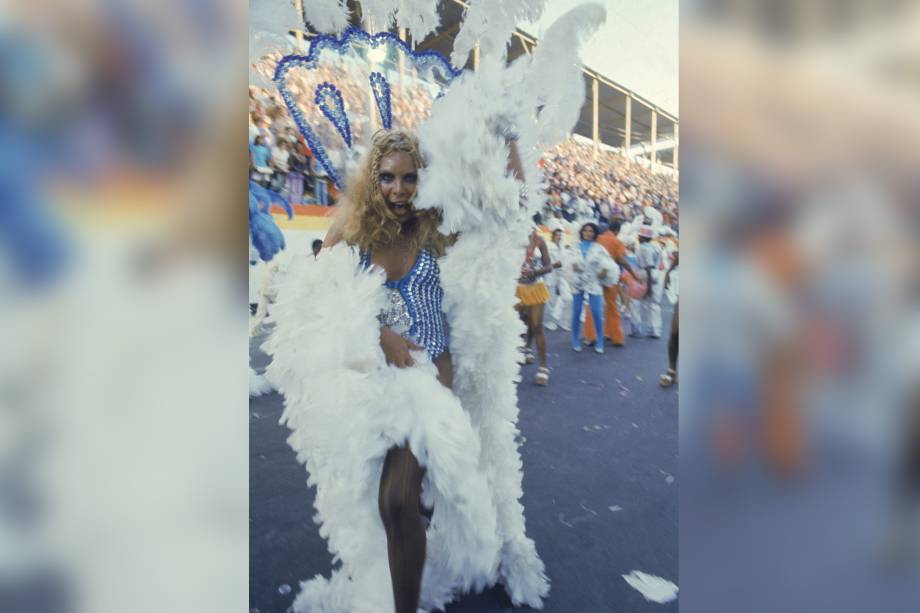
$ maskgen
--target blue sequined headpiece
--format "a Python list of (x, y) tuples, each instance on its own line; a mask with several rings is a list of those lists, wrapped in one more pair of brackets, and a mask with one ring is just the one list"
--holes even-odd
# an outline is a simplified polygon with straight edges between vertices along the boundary
[[(382, 49), (382, 56), (402, 57), (407, 68), (425, 76), (428, 83), (435, 83), (442, 91), (462, 72), (453, 67), (447, 58), (435, 51), (414, 52), (407, 44), (391, 33), (383, 32), (372, 35), (358, 28), (349, 28), (339, 37), (332, 35), (321, 35), (311, 40), (308, 55), (287, 55), (278, 62), (274, 75), (274, 80), (291, 115), (317, 160), (340, 190), (344, 187), (341, 169), (335, 167), (329, 156), (329, 148), (353, 148), (358, 116), (378, 115), (380, 126), (390, 129), (399, 118), (394, 117), (390, 83), (386, 69), (375, 64), (367, 56)], [(358, 59), (356, 72), (368, 72), (360, 91), (367, 93), (349, 98), (342, 91), (356, 89), (355, 83), (339, 84), (324, 80), (316, 84), (311, 92), (293, 91), (297, 86), (288, 82), (292, 70), (300, 68), (309, 71), (315, 71), (328, 64), (324, 60), (323, 51), (333, 52), (337, 60), (345, 62)], [(369, 109), (371, 99), (376, 109)], [(368, 122), (370, 117), (363, 117), (362, 121)], [(298, 99), (294, 93), (302, 94)]]

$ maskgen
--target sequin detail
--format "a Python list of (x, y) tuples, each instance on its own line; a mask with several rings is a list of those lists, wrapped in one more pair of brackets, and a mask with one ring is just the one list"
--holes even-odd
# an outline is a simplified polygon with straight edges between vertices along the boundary
[(410, 331), (412, 322), (408, 307), (399, 290), (397, 289), (387, 289), (387, 305), (378, 315), (378, 320), (381, 325), (391, 327), (397, 334), (404, 335)]
[[(433, 359), (437, 357), (447, 349), (448, 342), (444, 317), (442, 309), (443, 291), (440, 282), (440, 271), (436, 260), (428, 249), (422, 249), (413, 267), (405, 277), (396, 281), (386, 281), (385, 286), (388, 290), (388, 306), (377, 316), (381, 323), (389, 326), (403, 336), (424, 347)], [(364, 252), (361, 260), (366, 269), (371, 265), (369, 252)], [(394, 321), (395, 326), (384, 322)]]

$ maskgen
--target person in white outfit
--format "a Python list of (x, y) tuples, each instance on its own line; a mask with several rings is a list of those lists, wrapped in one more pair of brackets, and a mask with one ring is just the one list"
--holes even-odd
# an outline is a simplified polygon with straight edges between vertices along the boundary
[(580, 233), (580, 242), (572, 252), (573, 256), (568, 266), (574, 274), (574, 282), (572, 286), (573, 296), (572, 331), (572, 347), (574, 351), (581, 351), (581, 315), (584, 303), (587, 299), (591, 311), (599, 342), (595, 344), (595, 352), (604, 354), (603, 337), (603, 291), (602, 282), (609, 276), (614, 265), (612, 259), (602, 246), (595, 242), (598, 232), (597, 225), (592, 222), (583, 224)]
[(551, 241), (547, 245), (553, 271), (544, 278), (551, 297), (547, 306), (547, 321), (545, 325), (546, 329), (553, 330), (560, 328), (566, 331), (570, 330), (569, 322), (571, 315), (572, 294), (569, 283), (565, 275), (564, 266), (569, 256), (569, 249), (563, 242), (564, 230), (557, 226), (553, 229)]
[(661, 248), (653, 242), (654, 234), (653, 228), (648, 225), (644, 225), (639, 228), (638, 233), (639, 246), (636, 253), (637, 263), (636, 267), (640, 280), (647, 285), (647, 291), (643, 297), (632, 300), (630, 304), (631, 336), (635, 337), (647, 335), (651, 338), (660, 338), (662, 325), (660, 304), (662, 298), (663, 286), (660, 269), (662, 260)]

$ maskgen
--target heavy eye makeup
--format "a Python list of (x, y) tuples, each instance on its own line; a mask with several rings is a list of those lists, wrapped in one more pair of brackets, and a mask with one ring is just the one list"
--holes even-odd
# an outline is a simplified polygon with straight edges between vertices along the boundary
[[(395, 180), (395, 175), (392, 173), (384, 172), (379, 174), (379, 182), (382, 184), (389, 184)], [(403, 180), (407, 183), (413, 184), (417, 183), (417, 173), (408, 173), (403, 176)]]

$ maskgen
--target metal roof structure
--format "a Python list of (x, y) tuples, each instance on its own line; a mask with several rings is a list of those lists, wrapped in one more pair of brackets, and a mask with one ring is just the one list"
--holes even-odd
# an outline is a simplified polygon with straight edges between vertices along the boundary
[[(583, 66), (587, 98), (573, 132), (586, 138), (621, 150), (631, 157), (650, 163), (652, 158), (652, 146), (654, 140), (655, 158), (658, 169), (676, 172), (679, 168), (679, 119), (605, 75)], [(422, 41), (409, 41), (418, 50), (434, 50), (449, 57), (453, 49), (454, 41), (460, 29), (467, 4), (464, 0), (442, 0), (440, 7), (441, 22), (438, 28)], [(511, 39), (508, 50), (508, 60), (513, 60), (525, 53), (529, 53), (540, 43), (535, 37), (518, 28)], [(354, 25), (360, 26), (362, 22), (360, 3), (349, 0)], [(474, 69), (474, 53), (463, 68)]]

